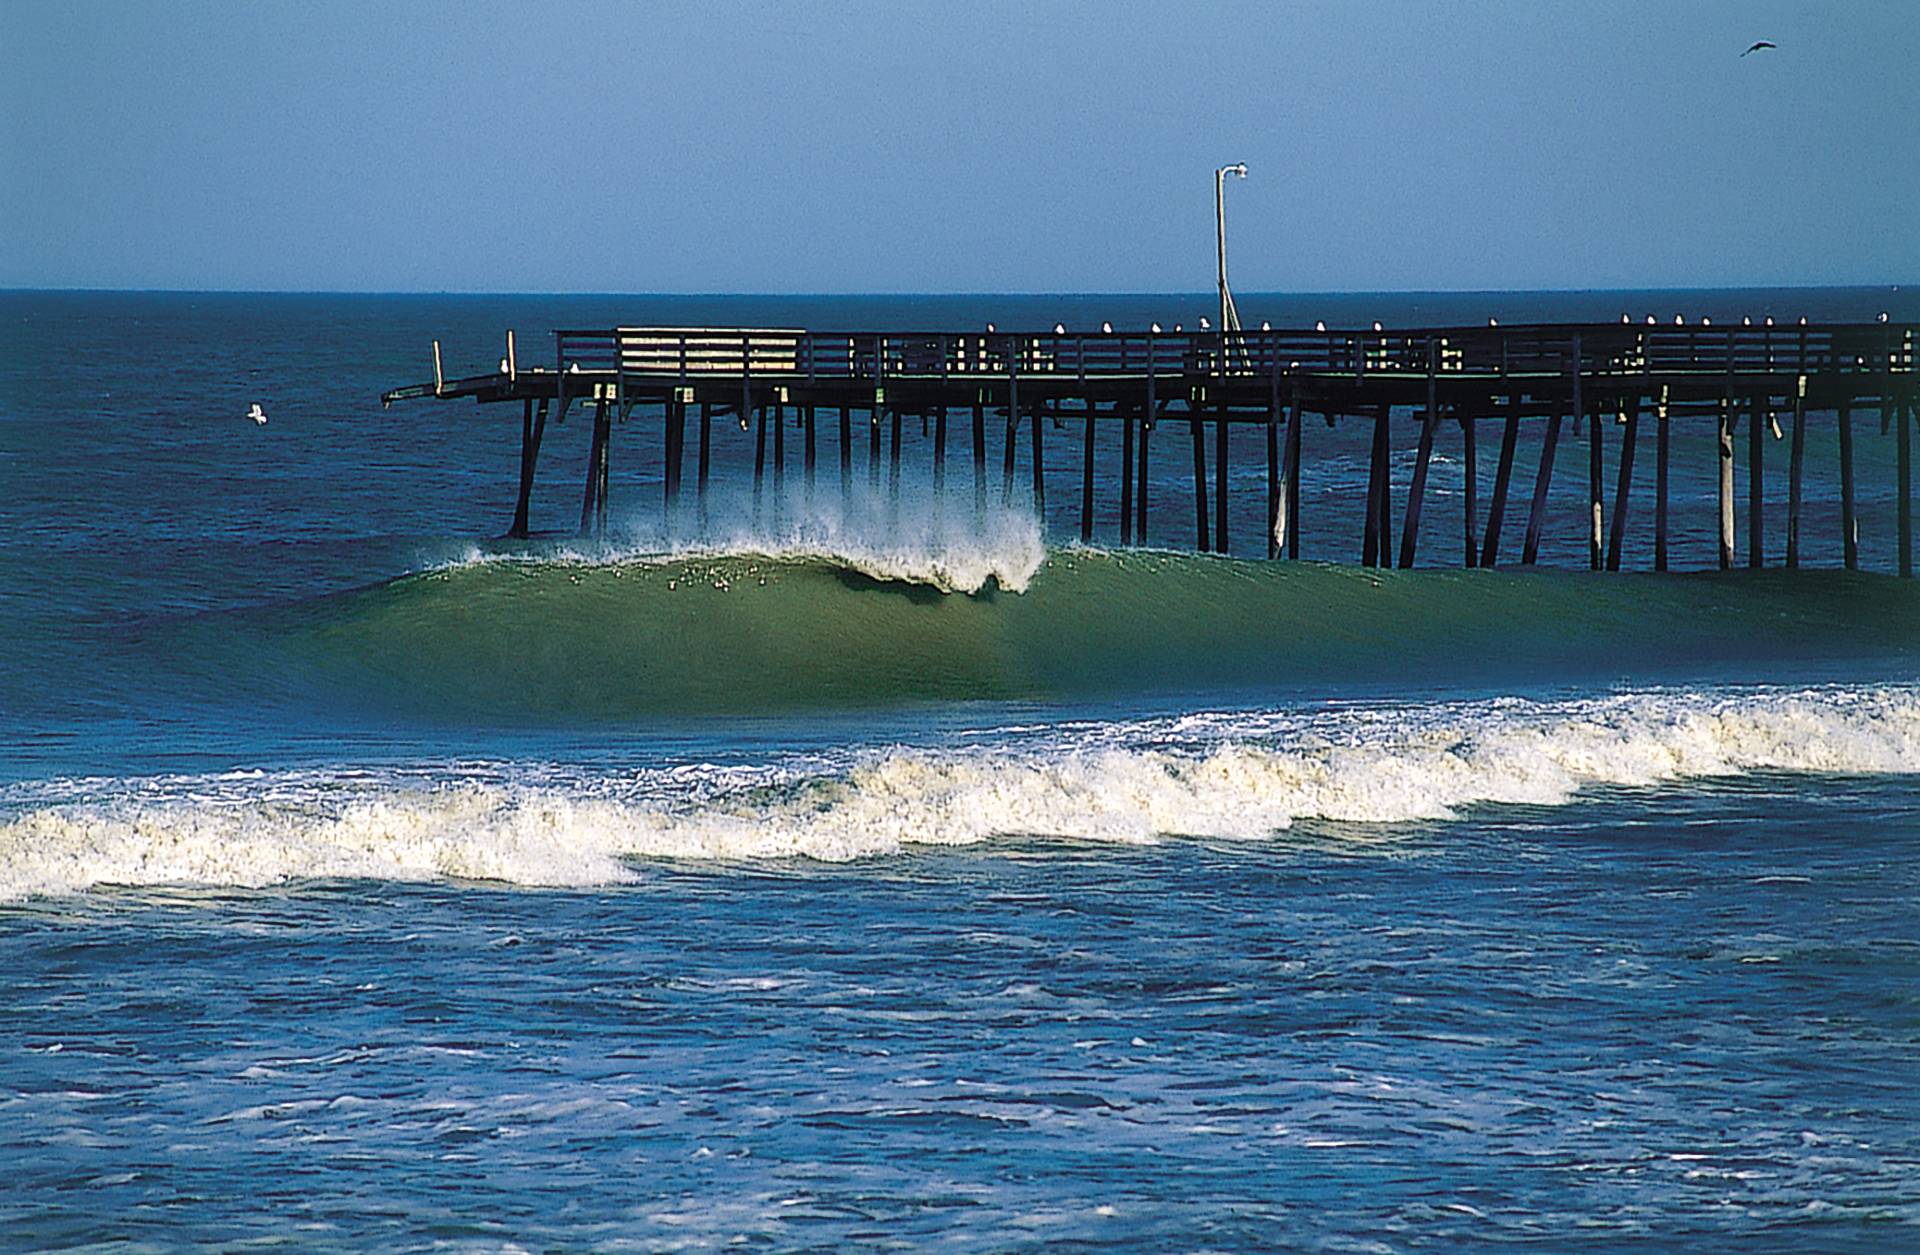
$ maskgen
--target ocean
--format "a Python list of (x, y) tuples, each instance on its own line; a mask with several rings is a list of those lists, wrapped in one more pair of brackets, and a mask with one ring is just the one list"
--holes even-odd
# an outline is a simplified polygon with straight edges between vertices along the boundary
[[(576, 537), (590, 422), (549, 429), (529, 542), (502, 541), (517, 490), (518, 408), (378, 400), (382, 390), (430, 378), (434, 338), (454, 375), (491, 369), (510, 326), (533, 363), (553, 328), (630, 324), (944, 330), (1197, 324), (1211, 296), (400, 296), (0, 292), (0, 1227), (0, 1249), (1014, 1249), (1040, 1245), (1393, 1252), (1484, 1248), (1883, 1251), (1920, 1243), (1920, 584), (1893, 576), (1894, 447), (1872, 410), (1855, 416), (1862, 571), (1842, 571), (1834, 416), (1809, 414), (1803, 570), (1780, 569), (1787, 445), (1767, 444), (1769, 570), (1716, 572), (1713, 431), (1675, 420), (1672, 574), (1651, 573), (1651, 509), (1635, 505), (1622, 574), (1587, 572), (1585, 457), (1562, 455), (1539, 567), (1464, 571), (1461, 439), (1441, 433), (1416, 570), (1358, 568), (1370, 424), (1307, 422), (1300, 563), (1264, 559), (1264, 435), (1235, 433), (1231, 555), (1195, 555), (1186, 425), (1155, 432), (1147, 545), (1118, 546), (1117, 438), (1099, 452), (1096, 537), (1079, 541), (1078, 431), (1048, 431), (1048, 501), (1000, 494), (1001, 425), (990, 421), (988, 506), (978, 510), (962, 422), (941, 496), (927, 482), (928, 436), (909, 419), (901, 497), (869, 488), (863, 415), (844, 497), (832, 419), (810, 484), (791, 429), (781, 492), (752, 500), (750, 436), (723, 418), (705, 515), (663, 510), (660, 416), (639, 411), (612, 435), (610, 532)], [(1241, 296), (1248, 325), (1485, 322), (1920, 317), (1914, 289)], [(1482, 511), (1500, 441), (1478, 441)], [(1397, 433), (1393, 475), (1401, 501), (1414, 455)], [(1606, 424), (1608, 508), (1621, 428)]]

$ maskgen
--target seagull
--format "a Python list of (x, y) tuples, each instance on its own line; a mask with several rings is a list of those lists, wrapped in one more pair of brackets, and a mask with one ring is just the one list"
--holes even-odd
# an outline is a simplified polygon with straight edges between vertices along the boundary
[(987, 332), (992, 333), (996, 331), (995, 323), (987, 322), (985, 328)]
[(1755, 52), (1765, 49), (1777, 49), (1777, 45), (1769, 41), (1762, 40), (1754, 43), (1744, 52), (1739, 55), (1743, 58)]
[(1315, 325), (1315, 332), (1325, 332), (1327, 329), (1326, 325), (1324, 321), (1317, 321)]
[(1202, 316), (1199, 321), (1199, 326), (1200, 330), (1205, 331), (1212, 328), (1208, 317)]
[(1889, 320), (1889, 313), (1883, 311), (1878, 314), (1877, 321), (1881, 323), (1887, 323)]
[(1263, 320), (1260, 328), (1262, 332), (1267, 332), (1272, 330), (1270, 322)]
[(259, 402), (254, 402), (246, 416), (257, 425), (265, 425), (268, 421), (268, 417)]
[(1150, 331), (1155, 334), (1158, 334), (1162, 332), (1162, 326), (1157, 322), (1153, 322), (1150, 326)]
[(1054, 334), (1059, 335), (1064, 335), (1066, 330), (1064, 324), (1056, 323), (1054, 330)]
[(1101, 329), (1103, 334), (1111, 334), (1113, 331), (1113, 327), (1110, 321), (1102, 322), (1102, 327)]
[(1630, 323), (1631, 320), (1629, 314), (1623, 312), (1620, 320), (1623, 325)]
[(508, 373), (509, 367), (508, 359), (502, 357), (499, 362), (498, 373), (503, 374)]

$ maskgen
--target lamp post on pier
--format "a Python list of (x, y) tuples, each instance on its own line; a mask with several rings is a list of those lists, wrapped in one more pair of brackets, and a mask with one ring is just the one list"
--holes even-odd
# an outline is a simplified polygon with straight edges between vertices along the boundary
[(1243, 162), (1216, 168), (1215, 186), (1217, 241), (1217, 274), (1219, 301), (1219, 326), (1223, 335), (1240, 330), (1239, 318), (1228, 284), (1226, 254), (1226, 232), (1224, 208), (1224, 184), (1226, 176), (1231, 174), (1244, 180), (1248, 170)]

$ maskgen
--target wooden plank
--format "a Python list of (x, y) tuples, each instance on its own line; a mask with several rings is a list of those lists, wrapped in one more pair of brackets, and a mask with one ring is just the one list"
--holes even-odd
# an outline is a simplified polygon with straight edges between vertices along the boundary
[(1119, 537), (1122, 546), (1132, 542), (1133, 524), (1134, 421), (1130, 410), (1122, 422), (1122, 456), (1121, 460)]

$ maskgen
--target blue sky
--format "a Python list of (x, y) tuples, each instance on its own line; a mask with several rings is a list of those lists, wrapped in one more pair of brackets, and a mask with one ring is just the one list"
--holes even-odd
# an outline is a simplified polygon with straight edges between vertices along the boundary
[[(810, 4), (62, 3), (7, 0), (0, 21), (0, 285), (274, 289), (544, 291), (1201, 291), (1212, 284), (1212, 167), (1244, 159), (1251, 177), (1228, 188), (1235, 286), (1250, 291), (1920, 282), (1920, 15), (1910, 3), (1087, 4), (855, 3)], [(1780, 49), (1741, 58), (1758, 38)]]

